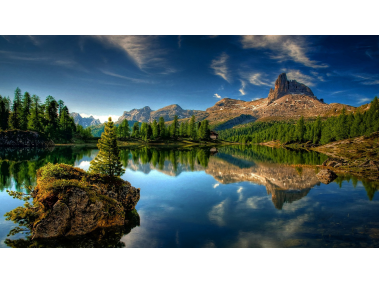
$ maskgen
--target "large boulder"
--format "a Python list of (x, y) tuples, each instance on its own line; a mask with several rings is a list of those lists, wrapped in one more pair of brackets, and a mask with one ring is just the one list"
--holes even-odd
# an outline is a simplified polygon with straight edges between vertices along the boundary
[(331, 183), (331, 182), (337, 178), (337, 175), (332, 171), (328, 169), (323, 169), (325, 170), (322, 170), (316, 175), (317, 177), (322, 183), (327, 184)]
[(11, 130), (6, 131), (0, 131), (0, 147), (37, 147), (41, 148), (52, 147), (54, 146), (54, 142), (48, 139), (42, 134), (37, 132), (31, 131)]
[(33, 207), (19, 208), (14, 210), (14, 214), (27, 215), (32, 215), (28, 219), (30, 228), (34, 239), (44, 239), (58, 237), (76, 236), (88, 234), (99, 228), (106, 228), (125, 225), (126, 216), (129, 212), (134, 210), (137, 203), (140, 197), (140, 189), (132, 187), (130, 183), (119, 178), (96, 174), (90, 174), (81, 169), (73, 167), (69, 165), (59, 164), (54, 165), (49, 163), (37, 171), (37, 185), (31, 194), (33, 198)]

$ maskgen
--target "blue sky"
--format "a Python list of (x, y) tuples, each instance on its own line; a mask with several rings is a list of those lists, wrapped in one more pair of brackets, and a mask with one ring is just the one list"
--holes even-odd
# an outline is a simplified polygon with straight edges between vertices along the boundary
[(328, 103), (337, 102), (356, 106), (370, 101), (379, 94), (379, 36), (332, 36), (327, 36), (0, 36), (0, 95), (13, 97), (14, 89), (19, 86), (23, 92), (27, 91), (40, 96), (43, 101), (48, 94), (63, 100), (72, 112), (91, 114), (103, 120), (108, 116), (118, 117), (125, 111), (150, 105), (153, 110), (172, 104), (179, 104), (182, 108), (204, 110), (213, 105), (220, 99), (226, 97), (248, 101), (267, 96), (277, 77), (281, 72), (286, 72), (290, 79), (295, 79), (309, 86), (317, 97), (322, 98)]

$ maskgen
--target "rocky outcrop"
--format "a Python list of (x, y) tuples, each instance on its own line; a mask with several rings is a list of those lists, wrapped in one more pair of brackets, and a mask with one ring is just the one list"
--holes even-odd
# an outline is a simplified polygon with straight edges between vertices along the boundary
[(322, 170), (316, 175), (317, 177), (322, 183), (327, 184), (331, 183), (333, 181), (337, 178), (337, 175), (332, 171), (328, 169), (323, 169), (325, 170)]
[(52, 147), (54, 146), (54, 142), (48, 139), (38, 132), (31, 131), (11, 130), (6, 131), (0, 131), (0, 147), (36, 147), (41, 148)]
[(303, 84), (298, 82), (295, 80), (287, 80), (287, 78), (286, 73), (281, 73), (283, 74), (280, 74), (275, 83), (275, 89), (270, 89), (270, 91), (268, 97), (268, 104), (269, 104), (278, 99), (288, 94), (299, 94), (306, 95), (311, 97), (315, 97), (313, 93), (310, 88)]
[(71, 115), (70, 116), (74, 118), (74, 120), (75, 124), (83, 126), (83, 128), (88, 128), (86, 127), (100, 125), (101, 123), (99, 119), (95, 119), (93, 116), (87, 117), (82, 117), (79, 113), (73, 112), (69, 114)]
[(9, 219), (23, 219), (19, 224), (26, 226), (31, 230), (33, 239), (44, 239), (58, 237), (64, 237), (84, 235), (92, 232), (99, 228), (105, 228), (124, 225), (127, 220), (126, 216), (128, 212), (133, 211), (140, 197), (140, 190), (131, 186), (130, 183), (119, 178), (110, 177), (103, 175), (87, 173), (81, 169), (63, 164), (58, 164), (54, 165), (50, 163), (37, 171), (37, 185), (32, 192), (33, 202), (33, 206), (20, 207), (8, 213)]

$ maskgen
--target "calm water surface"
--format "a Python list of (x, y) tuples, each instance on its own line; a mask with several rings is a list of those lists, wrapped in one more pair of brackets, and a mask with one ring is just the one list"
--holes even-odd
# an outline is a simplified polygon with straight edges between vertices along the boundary
[(36, 170), (48, 162), (71, 164), (86, 170), (99, 150), (76, 147), (56, 147), (53, 151), (0, 149), (0, 247), (40, 246), (45, 247), (250, 247), (379, 247), (379, 203), (375, 183), (347, 176), (341, 176), (329, 185), (320, 183), (313, 168), (289, 166), (295, 164), (319, 165), (328, 157), (314, 152), (299, 152), (255, 146), (238, 146), (217, 148), (149, 148), (139, 147), (123, 149), (121, 153), (122, 161), (126, 171), (122, 178), (129, 181), (133, 186), (141, 188), (141, 198), (136, 208), (139, 215), (139, 221), (134, 221), (126, 227), (97, 232), (80, 238), (61, 241), (32, 242), (23, 234), (7, 237), (10, 230), (16, 225), (4, 219), (3, 214), (24, 203), (7, 195), (6, 189), (22, 191), (28, 186), (34, 186), (36, 181)]

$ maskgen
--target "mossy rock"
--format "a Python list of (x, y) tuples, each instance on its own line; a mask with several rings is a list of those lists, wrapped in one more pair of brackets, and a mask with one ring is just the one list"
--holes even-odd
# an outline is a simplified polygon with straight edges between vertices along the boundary
[[(134, 210), (137, 203), (140, 197), (140, 189), (133, 188), (130, 183), (118, 177), (113, 177), (97, 174), (90, 174), (81, 169), (65, 164), (53, 164), (49, 163), (37, 171), (37, 185), (30, 195), (33, 197), (33, 205), (28, 205), (25, 207), (17, 208), (6, 215), (9, 219), (19, 223), (30, 228), (34, 238), (51, 238), (55, 237), (83, 235), (91, 232), (99, 228), (103, 228), (124, 225), (128, 213)], [(28, 219), (24, 218), (28, 215)]]

